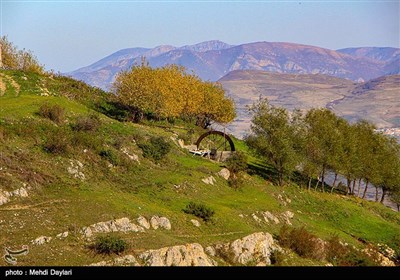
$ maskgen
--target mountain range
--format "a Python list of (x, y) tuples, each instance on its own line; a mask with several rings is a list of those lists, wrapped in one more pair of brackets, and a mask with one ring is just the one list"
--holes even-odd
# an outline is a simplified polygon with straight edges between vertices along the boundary
[(400, 49), (385, 47), (372, 47), (350, 48), (334, 50), (313, 46), (292, 43), (272, 42), (257, 42), (238, 45), (231, 45), (216, 40), (203, 42), (198, 44), (179, 47), (164, 45), (153, 48), (129, 48), (118, 51), (90, 65), (65, 74), (86, 82), (91, 85), (105, 89), (109, 89), (117, 74), (122, 70), (126, 70), (136, 64), (140, 64), (143, 56), (154, 67), (159, 67), (169, 64), (178, 64), (184, 66), (189, 72), (193, 71), (196, 75), (205, 80), (216, 81), (234, 70), (260, 70), (279, 73), (306, 74), (323, 74), (361, 82), (382, 76), (400, 73)]

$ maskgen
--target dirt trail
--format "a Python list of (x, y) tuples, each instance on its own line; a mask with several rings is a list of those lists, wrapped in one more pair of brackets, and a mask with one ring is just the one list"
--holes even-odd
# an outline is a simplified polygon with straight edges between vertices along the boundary
[(20, 91), (20, 86), (14, 79), (7, 75), (0, 73), (0, 96), (3, 96), (5, 93), (7, 87), (5, 81), (6, 81), (11, 84), (11, 85), (15, 90), (15, 96), (18, 96)]

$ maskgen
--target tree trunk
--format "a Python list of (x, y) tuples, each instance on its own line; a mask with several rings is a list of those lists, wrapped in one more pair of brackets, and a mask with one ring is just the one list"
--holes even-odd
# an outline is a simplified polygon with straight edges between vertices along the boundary
[(356, 178), (355, 180), (354, 178), (353, 183), (351, 194), (354, 194), (356, 182)]
[(362, 198), (364, 199), (365, 198), (368, 187), (369, 182), (367, 179), (366, 184), (363, 194)]
[(362, 178), (360, 178), (358, 184), (357, 193), (357, 197), (359, 197), (360, 190), (360, 186), (361, 184)]
[(310, 190), (311, 189), (312, 177), (309, 178), (308, 186), (308, 190)]
[(320, 181), (319, 180), (320, 177), (318, 175), (317, 180), (317, 182), (315, 188), (315, 192), (317, 189)]
[(338, 174), (336, 172), (335, 174), (334, 181), (332, 185), (331, 192), (331, 194), (336, 186), (336, 183)]
[(324, 192), (324, 186), (325, 172), (326, 167), (324, 165), (323, 167), (321, 179), (322, 188), (322, 192)]
[(381, 203), (383, 204), (384, 199), (387, 192), (387, 190), (383, 188), (382, 189), (382, 196), (380, 202)]
[(351, 192), (351, 179), (349, 178), (347, 178), (347, 194), (350, 194)]
[(379, 187), (375, 186), (376, 193), (375, 194), (375, 202), (378, 202), (378, 188)]

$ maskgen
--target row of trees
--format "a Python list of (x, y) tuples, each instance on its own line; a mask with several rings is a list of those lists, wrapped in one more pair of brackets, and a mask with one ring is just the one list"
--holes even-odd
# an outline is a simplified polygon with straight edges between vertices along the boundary
[(40, 64), (38, 60), (31, 51), (24, 49), (20, 50), (11, 42), (10, 42), (6, 36), (0, 37), (0, 45), (1, 49), (0, 54), (0, 68), (7, 69), (15, 70), (19, 70), (38, 73), (44, 73), (44, 67)]
[(225, 96), (225, 92), (220, 84), (203, 81), (193, 74), (188, 74), (183, 67), (175, 65), (169, 65), (159, 68), (151, 68), (144, 60), (140, 66), (135, 65), (130, 70), (122, 72), (118, 75), (113, 85), (116, 96), (119, 102), (130, 107), (136, 118), (140, 120), (144, 115), (149, 116), (166, 119), (171, 118), (180, 118), (191, 121), (195, 121), (197, 125), (206, 128), (212, 120), (221, 123), (227, 123), (233, 120), (235, 116), (235, 109), (233, 100)]
[[(363, 120), (353, 124), (348, 123), (345, 119), (338, 117), (327, 109), (311, 109), (304, 115), (299, 111), (289, 112), (285, 109), (272, 106), (265, 100), (261, 100), (250, 109), (254, 113), (251, 127), (252, 133), (246, 137), (246, 141), (250, 148), (274, 167), (278, 175), (278, 180), (280, 185), (284, 184), (284, 179), (290, 177), (295, 172), (299, 172), (308, 178), (308, 188), (311, 189), (313, 179), (318, 179), (315, 188), (320, 184), (324, 191), (327, 171), (334, 173), (334, 180), (331, 188), (332, 192), (337, 186), (339, 175), (344, 176), (347, 182), (347, 191), (354, 194), (358, 185), (357, 194), (365, 198), (368, 186), (372, 185), (376, 186), (376, 200), (378, 200), (378, 188), (382, 189), (381, 203), (389, 191), (395, 198), (400, 192), (400, 146), (394, 138), (375, 132), (375, 127), (368, 122)], [(364, 192), (360, 193), (360, 185), (363, 180), (365, 184)]]

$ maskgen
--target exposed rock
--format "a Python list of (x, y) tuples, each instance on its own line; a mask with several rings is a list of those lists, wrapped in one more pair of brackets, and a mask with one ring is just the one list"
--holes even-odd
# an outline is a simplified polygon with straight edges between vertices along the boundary
[(224, 168), (220, 170), (217, 174), (226, 180), (228, 180), (230, 176), (230, 171), (226, 168)]
[(209, 246), (204, 249), (206, 254), (210, 256), (215, 257), (216, 255), (216, 251), (214, 247), (210, 246)]
[(116, 258), (113, 260), (107, 261), (103, 261), (96, 263), (91, 264), (88, 266), (140, 266), (136, 259), (133, 255), (127, 255), (125, 256)]
[(36, 239), (31, 241), (32, 244), (37, 245), (42, 245), (51, 241), (52, 237), (42, 236), (41, 236), (37, 238)]
[(185, 148), (184, 140), (182, 139), (178, 139), (178, 143), (179, 147), (184, 148)]
[(257, 223), (261, 223), (262, 220), (254, 213), (253, 212), (252, 217)]
[(0, 205), (1, 205), (5, 204), (9, 202), (9, 200), (8, 196), (6, 196), (5, 192), (1, 192), (0, 190)]
[(85, 227), (81, 229), (81, 232), (83, 236), (87, 238), (92, 236), (95, 233), (100, 233), (119, 232), (117, 231), (124, 232), (144, 232), (144, 229), (140, 226), (138, 226), (130, 221), (129, 218), (124, 217), (119, 219), (96, 223), (89, 226), (90, 227)]
[(129, 159), (134, 161), (139, 162), (139, 157), (135, 154), (131, 152), (129, 152), (127, 148), (123, 148), (121, 149), (122, 153), (123, 153), (127, 156), (128, 156)]
[(150, 224), (146, 218), (142, 216), (139, 216), (137, 219), (138, 224), (142, 227), (146, 229), (150, 229)]
[(392, 260), (395, 260), (396, 258), (396, 251), (388, 246), (388, 245), (380, 243), (377, 244), (377, 245), (379, 249), (380, 253), (381, 253), (386, 257)]
[(268, 223), (271, 221), (275, 223), (276, 224), (280, 223), (279, 222), (279, 219), (274, 215), (270, 212), (268, 211), (264, 211), (266, 212), (261, 212), (265, 221)]
[(201, 226), (200, 222), (194, 219), (191, 219), (191, 222), (194, 226), (199, 227)]
[(12, 194), (14, 196), (24, 197), (28, 197), (28, 193), (26, 189), (23, 187), (22, 187), (18, 189), (13, 191)]
[(385, 256), (379, 252), (371, 248), (366, 248), (362, 250), (365, 253), (369, 256), (371, 257), (382, 266), (395, 266), (395, 263)]
[(270, 265), (271, 263), (270, 257), (272, 252), (276, 250), (282, 250), (276, 243), (275, 245), (272, 235), (268, 233), (258, 232), (234, 241), (230, 243), (219, 245), (216, 246), (216, 253), (224, 258), (229, 262), (247, 265), (249, 263), (257, 265)]
[(66, 238), (69, 234), (69, 233), (67, 230), (66, 232), (60, 233), (56, 235), (56, 237), (61, 239)]
[(286, 223), (286, 224), (291, 225), (292, 225), (291, 221), (289, 220), (292, 219), (294, 217), (294, 213), (290, 211), (284, 211), (286, 212), (282, 213), (282, 216)]
[(216, 180), (213, 176), (208, 176), (210, 177), (204, 178), (201, 180), (206, 184), (215, 185), (213, 184), (217, 181)]
[(242, 214), (237, 215), (242, 218), (244, 218), (244, 215)]
[(150, 223), (153, 229), (163, 228), (169, 230), (171, 229), (171, 224), (168, 218), (164, 217), (153, 216), (150, 220)]
[(139, 255), (139, 258), (143, 261), (145, 266), (214, 266), (218, 264), (206, 255), (202, 246), (196, 243), (189, 244), (169, 247), (165, 247), (157, 250), (150, 250), (146, 251)]
[(83, 165), (80, 161), (76, 160), (70, 160), (70, 165), (67, 169), (69, 174), (73, 175), (74, 178), (77, 178), (83, 180), (85, 179), (85, 175), (84, 174), (81, 170), (83, 169)]

